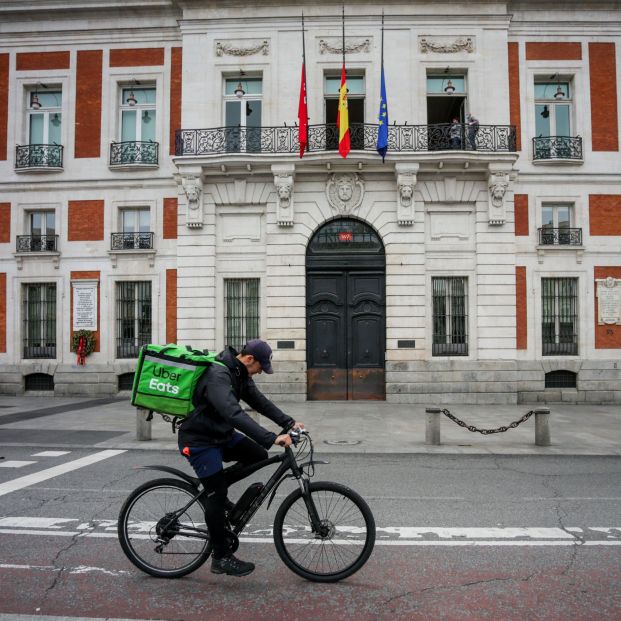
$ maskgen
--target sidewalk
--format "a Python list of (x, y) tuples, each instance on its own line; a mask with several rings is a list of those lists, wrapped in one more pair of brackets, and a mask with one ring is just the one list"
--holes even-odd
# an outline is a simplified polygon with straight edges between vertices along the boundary
[[(550, 424), (552, 445), (548, 447), (535, 446), (534, 416), (518, 427), (507, 432), (483, 436), (469, 431), (442, 417), (440, 446), (425, 446), (425, 406), (393, 404), (383, 402), (353, 402), (321, 402), (279, 403), (280, 407), (298, 421), (303, 421), (311, 433), (318, 453), (416, 453), (441, 454), (621, 455), (621, 407), (617, 405), (602, 406), (550, 404)], [(136, 441), (136, 410), (129, 404), (129, 398), (97, 399), (20, 396), (16, 397), (0, 396), (0, 445), (24, 445), (83, 446), (106, 448), (176, 450), (176, 435), (171, 434), (171, 425), (155, 414), (152, 424), (152, 441)], [(486, 406), (464, 405), (448, 407), (451, 413), (477, 427), (494, 428), (511, 423), (533, 408), (527, 405), (507, 406)], [(260, 423), (277, 431), (271, 422), (255, 414)]]

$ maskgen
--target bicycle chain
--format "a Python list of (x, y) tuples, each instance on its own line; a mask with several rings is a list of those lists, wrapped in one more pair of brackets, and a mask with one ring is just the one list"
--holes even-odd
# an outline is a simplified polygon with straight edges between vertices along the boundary
[(473, 425), (469, 425), (462, 420), (451, 414), (449, 410), (443, 408), (442, 413), (458, 425), (465, 428), (469, 431), (474, 432), (478, 432), (484, 435), (505, 432), (520, 425), (522, 423), (528, 420), (535, 412), (532, 410), (523, 415), (520, 419), (514, 421), (507, 426), (503, 426), (493, 429), (480, 429)]

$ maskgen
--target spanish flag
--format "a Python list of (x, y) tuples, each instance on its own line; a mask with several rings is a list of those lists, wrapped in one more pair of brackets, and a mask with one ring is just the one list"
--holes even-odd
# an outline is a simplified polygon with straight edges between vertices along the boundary
[(345, 64), (342, 65), (341, 84), (339, 94), (339, 101), (337, 119), (337, 125), (339, 132), (339, 145), (338, 150), (342, 157), (345, 159), (350, 151), (350, 134), (348, 113), (347, 90)]

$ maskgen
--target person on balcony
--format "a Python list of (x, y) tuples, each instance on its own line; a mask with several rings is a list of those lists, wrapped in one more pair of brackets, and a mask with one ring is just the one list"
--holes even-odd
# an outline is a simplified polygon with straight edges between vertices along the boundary
[(454, 117), (452, 120), (451, 125), (449, 129), (449, 145), (451, 149), (461, 149), (461, 137), (462, 135), (461, 124), (458, 118)]
[(477, 150), (477, 144), (476, 139), (479, 128), (479, 120), (471, 114), (469, 112), (466, 117), (468, 128), (468, 150)]

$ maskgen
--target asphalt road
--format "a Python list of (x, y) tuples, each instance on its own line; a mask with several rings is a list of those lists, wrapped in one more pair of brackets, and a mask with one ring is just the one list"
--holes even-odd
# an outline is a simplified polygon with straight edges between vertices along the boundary
[[(134, 568), (124, 556), (116, 538), (116, 515), (126, 495), (141, 482), (159, 476), (155, 472), (132, 469), (135, 465), (165, 464), (188, 469), (173, 452), (2, 446), (0, 452), (0, 542), (0, 621), (19, 619), (18, 615), (55, 615), (73, 617), (183, 620), (204, 619), (267, 620), (346, 619), (367, 620), (490, 619), (621, 620), (621, 459), (617, 457), (544, 457), (330, 454), (330, 465), (319, 466), (315, 479), (343, 482), (364, 495), (374, 513), (378, 530), (375, 551), (364, 569), (342, 583), (322, 586), (301, 580), (282, 563), (271, 543), (263, 542), (275, 512), (261, 509), (246, 530), (238, 555), (257, 564), (254, 574), (240, 579), (210, 574), (209, 563), (182, 580), (154, 579)], [(278, 493), (275, 505), (291, 490), (292, 484)], [(46, 450), (67, 451), (60, 455), (39, 455)], [(234, 499), (242, 490), (241, 486), (230, 494)], [(263, 478), (255, 473), (248, 482)]]

